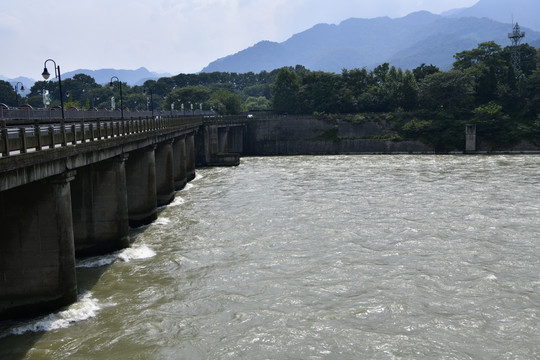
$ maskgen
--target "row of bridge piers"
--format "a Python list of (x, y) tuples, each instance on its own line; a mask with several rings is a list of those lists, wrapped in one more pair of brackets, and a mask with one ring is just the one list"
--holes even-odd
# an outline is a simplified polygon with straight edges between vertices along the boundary
[[(159, 207), (169, 204), (174, 198), (176, 193), (195, 177), (195, 167), (203, 165), (237, 165), (242, 146), (243, 129), (219, 129), (215, 126), (203, 126), (195, 131), (120, 153), (99, 161), (89, 161), (86, 156), (86, 166), (77, 166), (64, 172), (0, 192), (0, 319), (24, 317), (52, 311), (77, 300), (76, 258), (106, 254), (130, 246), (129, 229), (149, 224), (157, 218)], [(229, 153), (227, 144), (235, 142), (236, 154)]]

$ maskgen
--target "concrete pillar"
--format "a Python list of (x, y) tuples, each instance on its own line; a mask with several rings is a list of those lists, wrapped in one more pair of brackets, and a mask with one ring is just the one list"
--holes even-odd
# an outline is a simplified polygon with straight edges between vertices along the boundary
[(472, 124), (473, 125), (470, 124), (466, 125), (466, 145), (465, 152), (469, 153), (470, 152), (476, 152), (476, 125)]
[(229, 132), (228, 149), (230, 152), (235, 153), (242, 154), (244, 151), (243, 147), (243, 143), (245, 127), (243, 126), (234, 126), (236, 127), (231, 127)]
[(180, 190), (184, 188), (187, 182), (186, 171), (186, 145), (185, 136), (182, 136), (174, 140), (173, 147), (173, 156), (174, 162), (173, 166), (174, 180), (174, 187), (176, 191)]
[(125, 165), (128, 155), (122, 155), (110, 160), (97, 163), (78, 170), (77, 175), (71, 186), (75, 246), (76, 256), (91, 256), (103, 254), (129, 247), (129, 236), (127, 191)]
[(173, 162), (173, 141), (166, 141), (158, 144), (155, 152), (156, 174), (157, 206), (163, 206), (169, 204), (174, 199), (175, 193), (175, 185), (173, 169), (174, 169)]
[(156, 179), (155, 146), (150, 146), (143, 149), (131, 152), (126, 163), (126, 174), (127, 194), (128, 210), (129, 226), (136, 227), (148, 224), (157, 219), (157, 200)]
[(218, 129), (218, 150), (215, 154), (219, 152), (220, 153), (227, 153), (229, 152), (228, 143), (229, 131), (229, 127), (224, 128)]
[(186, 136), (186, 174), (186, 178), (188, 182), (195, 178), (196, 158), (196, 153), (195, 144), (194, 133), (191, 133)]
[(205, 125), (204, 128), (205, 162), (207, 164), (212, 162), (212, 155), (219, 153), (219, 144), (218, 127), (215, 125)]
[(2, 238), (0, 242), (0, 319), (30, 316), (52, 311), (76, 301), (77, 297), (77, 290), (71, 204), (70, 182), (74, 176), (74, 172), (69, 172), (49, 179), (16, 188), (0, 193), (0, 228), (2, 232)]

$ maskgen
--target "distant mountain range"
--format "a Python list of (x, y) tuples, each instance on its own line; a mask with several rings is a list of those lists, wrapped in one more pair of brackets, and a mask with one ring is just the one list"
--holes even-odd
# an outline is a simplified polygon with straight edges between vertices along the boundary
[(530, 28), (534, 30), (540, 31), (540, 2), (537, 0), (482, 0), (471, 7), (449, 11), (442, 14), (443, 16), (456, 17), (476, 17), (480, 18), (485, 17), (504, 23), (518, 22), (522, 26)]
[[(437, 15), (424, 11), (414, 13), (402, 18), (393, 19), (386, 17), (371, 19), (350, 18), (337, 25), (319, 24), (310, 29), (295, 35), (281, 43), (262, 41), (249, 48), (210, 63), (202, 72), (211, 72), (218, 71), (243, 73), (251, 71), (257, 73), (264, 70), (270, 71), (279, 67), (301, 65), (309, 69), (340, 73), (343, 68), (372, 68), (385, 62), (406, 69), (412, 69), (424, 63), (436, 65), (444, 70), (451, 68), (455, 53), (475, 48), (479, 43), (492, 40), (503, 46), (510, 45), (508, 33), (512, 31), (512, 17), (511, 10), (515, 9), (514, 20), (525, 20), (520, 24), (530, 24), (540, 29), (540, 0), (481, 0), (471, 8), (453, 10), (442, 15)], [(526, 31), (525, 41), (535, 46), (540, 46), (540, 33), (524, 26), (522, 30)], [(496, 21), (505, 18), (506, 22)]]
[(114, 76), (118, 77), (121, 81), (126, 83), (131, 86), (136, 85), (141, 85), (146, 81), (151, 79), (156, 80), (162, 77), (170, 77), (172, 74), (164, 73), (158, 74), (160, 73), (151, 72), (144, 67), (134, 70), (106, 69), (94, 70), (80, 69), (62, 74), (62, 78), (70, 78), (77, 74), (84, 74), (90, 76), (95, 79), (96, 83), (103, 85), (109, 83), (112, 77)]
[[(444, 70), (450, 69), (454, 60), (453, 55), (461, 51), (475, 48), (479, 43), (492, 40), (503, 46), (510, 45), (507, 35), (512, 31), (512, 19), (520, 24), (526, 33), (525, 42), (540, 48), (540, 0), (481, 0), (471, 7), (453, 10), (437, 15), (424, 11), (413, 13), (401, 18), (393, 19), (386, 17), (367, 19), (352, 18), (344, 21), (337, 25), (319, 24), (280, 43), (268, 41), (262, 41), (249, 48), (210, 63), (200, 72), (235, 72), (239, 73), (269, 71), (284, 66), (302, 65), (309, 69), (340, 73), (343, 68), (372, 68), (385, 62), (404, 69), (412, 69), (424, 63), (436, 65)], [(61, 74), (64, 80), (78, 73), (82, 73), (93, 77), (99, 85), (108, 83), (113, 75), (129, 85), (142, 85), (146, 80), (172, 76), (169, 74), (159, 74), (142, 67), (135, 70), (123, 70), (109, 69), (93, 70), (81, 69)], [(29, 90), (35, 80), (23, 77), (11, 79), (0, 76), (0, 80), (4, 80), (13, 83), (19, 81)]]
[[(106, 69), (95, 70), (81, 69), (61, 74), (62, 80), (70, 78), (77, 74), (84, 74), (90, 76), (95, 79), (96, 83), (103, 85), (110, 82), (111, 77), (116, 76), (123, 82), (124, 82), (131, 86), (138, 85), (143, 85), (145, 81), (152, 79), (152, 80), (156, 80), (162, 77), (170, 77), (172, 74), (164, 73), (159, 73), (151, 72), (142, 66), (141, 68), (134, 70)], [(23, 84), (25, 89), (29, 90), (37, 80), (25, 77), (20, 77), (12, 79), (0, 76), (0, 80), (8, 81), (13, 84), (20, 82)], [(21, 93), (22, 97), (29, 92), (25, 91), (25, 93)]]

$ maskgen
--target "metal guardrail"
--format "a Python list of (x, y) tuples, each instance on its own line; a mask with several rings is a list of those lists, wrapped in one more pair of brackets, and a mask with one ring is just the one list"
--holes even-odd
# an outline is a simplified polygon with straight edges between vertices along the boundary
[[(0, 120), (0, 158), (49, 149), (88, 142), (98, 141), (131, 135), (162, 130), (180, 130), (198, 127), (203, 124), (203, 116), (184, 117), (174, 116), (147, 116), (135, 118), (95, 118), (91, 120), (83, 119), (70, 119), (60, 122), (56, 121), (52, 123), (36, 119), (32, 121), (14, 121)], [(19, 127), (13, 125), (13, 123), (21, 123)]]
[[(33, 120), (37, 119), (44, 120), (58, 120), (62, 119), (62, 111), (58, 109), (4, 109), (0, 107), (0, 120)], [(216, 114), (212, 111), (200, 110), (198, 109), (193, 111), (189, 110), (180, 111), (176, 110), (171, 111), (155, 110), (154, 112), (148, 111), (124, 111), (124, 118), (135, 118), (151, 116), (167, 116), (211, 116)], [(121, 110), (99, 110), (95, 109), (89, 110), (75, 110), (65, 109), (64, 113), (65, 119), (84, 119), (107, 118), (115, 118), (120, 117)]]

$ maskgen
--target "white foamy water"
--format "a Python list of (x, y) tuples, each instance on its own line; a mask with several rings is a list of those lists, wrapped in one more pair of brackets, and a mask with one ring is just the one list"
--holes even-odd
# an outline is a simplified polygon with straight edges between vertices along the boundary
[[(35, 318), (14, 326), (9, 330), (9, 334), (18, 335), (24, 334), (28, 332), (43, 332), (67, 328), (72, 324), (86, 320), (95, 317), (97, 313), (101, 308), (97, 299), (93, 298), (90, 292), (80, 295), (77, 302), (71, 305), (67, 309), (43, 317)], [(2, 335), (7, 337), (8, 333)]]
[(177, 193), (174, 200), (167, 206), (172, 207), (179, 206), (185, 203), (185, 201), (180, 195), (180, 193)]
[(113, 253), (109, 255), (104, 255), (93, 257), (86, 258), (78, 260), (76, 266), (78, 268), (94, 268), (109, 265), (113, 263), (119, 259), (123, 261), (128, 262), (131, 260), (137, 260), (150, 258), (156, 255), (152, 249), (142, 243), (141, 245), (135, 245), (129, 248), (124, 249)]
[(145, 245), (138, 246), (133, 246), (129, 248), (119, 251), (118, 258), (126, 262), (128, 262), (132, 260), (136, 260), (147, 259), (155, 256), (156, 254), (152, 249)]

